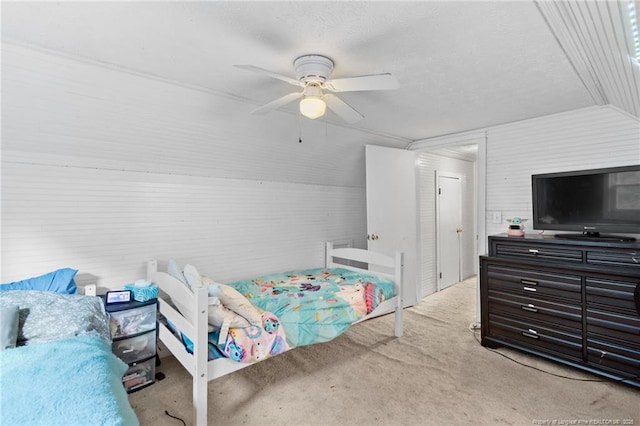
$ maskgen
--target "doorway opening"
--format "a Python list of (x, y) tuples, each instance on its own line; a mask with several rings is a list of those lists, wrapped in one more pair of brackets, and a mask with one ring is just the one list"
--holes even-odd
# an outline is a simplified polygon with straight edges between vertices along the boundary
[[(478, 255), (486, 252), (486, 132), (477, 132), (472, 134), (458, 135), (416, 142), (409, 148), (418, 152), (419, 158), (419, 196), (420, 227), (418, 244), (420, 248), (420, 274), (421, 298), (438, 291), (436, 240), (435, 193), (435, 185), (435, 170), (448, 170), (458, 172), (458, 168), (462, 163), (468, 166), (464, 172), (470, 178), (462, 195), (463, 228), (461, 244), (462, 280), (470, 276), (478, 274)], [(480, 318), (479, 288), (477, 290), (477, 300), (476, 319), (479, 324)]]

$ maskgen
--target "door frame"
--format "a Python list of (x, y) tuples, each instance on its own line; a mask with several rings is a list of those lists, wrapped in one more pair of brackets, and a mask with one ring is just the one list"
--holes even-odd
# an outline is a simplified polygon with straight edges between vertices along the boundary
[[(435, 181), (436, 189), (435, 193), (436, 219), (436, 291), (442, 291), (441, 281), (439, 275), (442, 270), (441, 263), (442, 257), (440, 254), (441, 243), (442, 239), (440, 231), (440, 223), (441, 221), (440, 208), (442, 204), (439, 194), (439, 181), (441, 177), (457, 179), (460, 186), (459, 199), (458, 219), (458, 223), (461, 227), (462, 219), (462, 213), (461, 209), (462, 203), (462, 186), (461, 181), (463, 176), (459, 173), (435, 170)], [(461, 278), (461, 256), (460, 237), (458, 234), (458, 282)]]
[[(488, 245), (486, 230), (486, 179), (487, 157), (487, 140), (488, 136), (486, 130), (478, 130), (474, 131), (455, 134), (442, 137), (438, 137), (416, 141), (410, 144), (407, 148), (418, 152), (430, 152), (437, 151), (444, 148), (452, 148), (476, 144), (477, 148), (475, 185), (476, 211), (474, 223), (476, 235), (476, 250), (475, 257), (487, 253)], [(481, 319), (480, 302), (479, 281), (476, 286), (477, 299), (476, 308), (476, 324), (480, 324)], [(479, 276), (479, 262), (475, 262), (474, 269), (477, 278)]]

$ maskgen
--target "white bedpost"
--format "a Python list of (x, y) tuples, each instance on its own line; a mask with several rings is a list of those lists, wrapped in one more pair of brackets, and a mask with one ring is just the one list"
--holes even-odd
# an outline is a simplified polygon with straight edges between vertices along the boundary
[(403, 299), (404, 295), (403, 266), (403, 253), (397, 251), (395, 258), (395, 280), (398, 285), (398, 300), (395, 312), (395, 337), (402, 337), (403, 333)]
[(208, 286), (202, 285), (194, 289), (194, 318), (195, 338), (193, 339), (195, 359), (193, 377), (193, 404), (195, 424), (198, 426), (207, 426), (207, 420), (208, 361)]
[(330, 269), (330, 265), (332, 261), (331, 251), (333, 250), (333, 243), (331, 242), (326, 242), (325, 247), (325, 267)]

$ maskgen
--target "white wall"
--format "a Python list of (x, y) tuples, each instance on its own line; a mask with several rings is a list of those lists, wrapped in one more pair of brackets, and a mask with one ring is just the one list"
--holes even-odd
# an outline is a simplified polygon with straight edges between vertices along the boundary
[[(507, 219), (516, 216), (532, 219), (531, 175), (539, 173), (640, 164), (640, 120), (611, 106), (586, 108), (488, 128), (417, 141), (410, 145), (410, 149), (444, 152), (445, 146), (456, 147), (474, 143), (485, 150), (478, 152), (478, 186), (487, 181), (484, 188), (478, 187), (477, 203), (481, 210), (477, 216), (484, 214), (484, 221), (477, 224), (479, 240), (478, 254), (487, 253), (487, 240), (484, 236), (507, 232)], [(429, 255), (429, 224), (421, 237), (426, 242), (423, 248), (427, 255), (423, 264), (423, 283), (430, 283), (435, 270), (435, 258)], [(421, 204), (423, 211), (422, 223), (431, 223), (427, 217), (431, 206)], [(501, 223), (493, 223), (493, 212), (501, 213)], [(531, 229), (531, 223), (525, 223), (528, 232), (540, 232)], [(481, 164), (486, 157), (485, 165)]]
[[(505, 219), (516, 216), (532, 219), (531, 174), (640, 164), (640, 121), (612, 107), (592, 107), (487, 129), (486, 222), (487, 235), (506, 232), (508, 224)], [(493, 211), (501, 212), (503, 220), (501, 224), (492, 223)], [(541, 232), (531, 229), (530, 223), (526, 224), (527, 232)]]
[[(355, 246), (366, 246), (366, 212), (364, 154), (365, 144), (404, 147), (405, 143), (322, 122), (299, 121), (297, 116), (276, 112), (264, 117), (250, 116), (253, 105), (203, 88), (189, 87), (31, 48), (2, 42), (2, 243), (0, 281), (6, 282), (29, 277), (67, 266), (79, 269), (79, 283), (94, 280), (103, 288), (121, 288), (124, 284), (143, 277), (147, 258), (165, 261), (170, 257), (196, 265), (201, 271), (223, 282), (278, 270), (322, 265), (324, 240), (352, 240)], [(301, 131), (304, 143), (297, 143)]]

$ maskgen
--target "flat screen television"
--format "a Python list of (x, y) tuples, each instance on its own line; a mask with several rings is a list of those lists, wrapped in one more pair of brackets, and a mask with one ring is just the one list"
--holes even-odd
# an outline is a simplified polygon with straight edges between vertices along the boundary
[(640, 234), (640, 164), (631, 166), (563, 172), (532, 175), (533, 219), (532, 228), (540, 230), (571, 231), (580, 231), (576, 234), (555, 234), (560, 238), (579, 238), (591, 240), (631, 241), (636, 238), (623, 235), (607, 235), (603, 233)]

